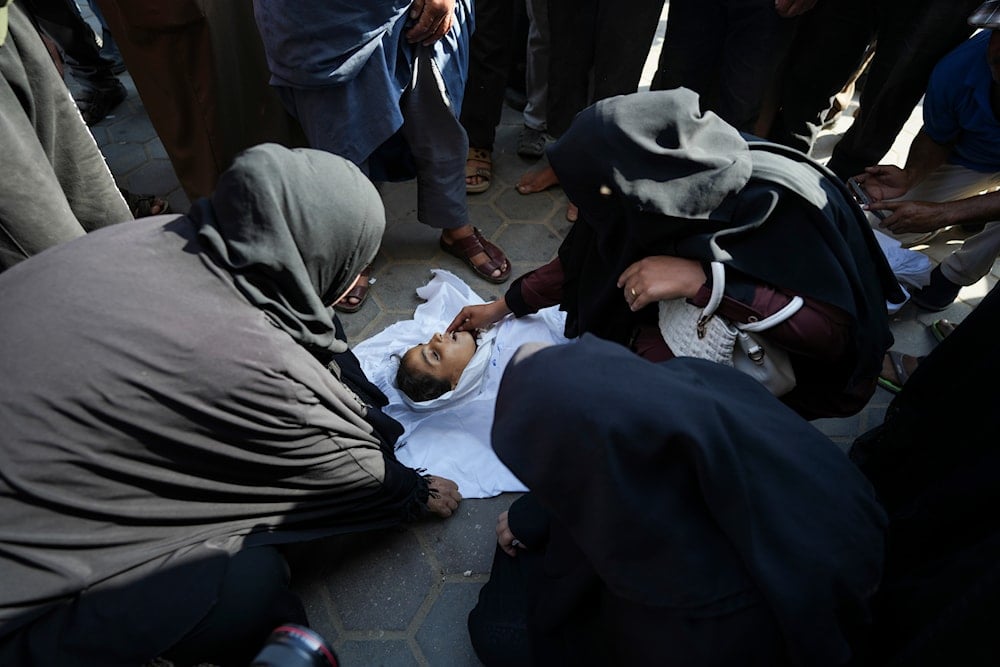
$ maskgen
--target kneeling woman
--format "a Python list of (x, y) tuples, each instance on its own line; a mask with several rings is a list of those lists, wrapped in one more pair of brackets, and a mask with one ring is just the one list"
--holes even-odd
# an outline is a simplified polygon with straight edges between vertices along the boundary
[[(883, 355), (892, 341), (885, 300), (901, 301), (903, 296), (865, 218), (841, 182), (805, 156), (784, 147), (746, 138), (713, 114), (700, 112), (697, 95), (686, 89), (639, 93), (603, 100), (579, 114), (568, 132), (548, 150), (549, 160), (569, 198), (579, 206), (579, 217), (561, 245), (556, 259), (514, 281), (502, 300), (461, 310), (447, 331), (483, 328), (511, 313), (519, 317), (557, 303), (567, 313), (566, 336), (572, 338), (588, 332), (624, 345), (653, 362), (680, 356), (721, 357), (721, 352), (708, 347), (697, 313), (703, 314), (711, 329), (721, 316), (737, 327), (761, 327), (791, 312), (791, 316), (757, 335), (786, 355), (794, 372), (795, 387), (780, 394), (783, 401), (808, 418), (852, 415), (862, 408), (874, 393)], [(688, 326), (662, 312), (666, 307), (697, 312)]]
[(869, 483), (839, 447), (743, 373), (712, 362), (687, 358), (652, 365), (617, 345), (586, 334), (577, 344), (549, 347), (528, 356), (521, 349), (505, 372), (497, 402), (492, 444), (499, 457), (532, 489), (499, 518), (497, 550), (490, 576), (468, 621), (473, 647), (486, 665), (655, 665), (697, 667), (710, 665), (821, 666), (856, 664), (870, 616), (869, 605), (882, 571), (886, 518)]
[(375, 187), (351, 164), (326, 152), (261, 145), (242, 154), (221, 178), (213, 198), (198, 201), (188, 216), (159, 217), (115, 225), (37, 255), (0, 275), (0, 377), (0, 461), (0, 665), (135, 665), (161, 655), (179, 663), (247, 664), (275, 624), (305, 621), (302, 604), (287, 591), (288, 569), (274, 545), (393, 525), (431, 513), (449, 517), (460, 499), (455, 484), (402, 466), (392, 452), (402, 427), (381, 412), (386, 398), (364, 377), (329, 306), (348, 291), (378, 250), (385, 217)]

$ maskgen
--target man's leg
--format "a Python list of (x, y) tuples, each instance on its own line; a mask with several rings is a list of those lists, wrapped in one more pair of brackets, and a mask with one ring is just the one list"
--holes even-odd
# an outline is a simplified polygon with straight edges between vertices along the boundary
[[(96, 228), (130, 219), (131, 215), (92, 136), (84, 124), (35, 27), (19, 6), (14, 3), (9, 11), (10, 33), (0, 52), (0, 137), (4, 137), (5, 176), (0, 181), (0, 271), (52, 245), (70, 240)], [(34, 111), (29, 115), (24, 106), (29, 105)]]
[(558, 138), (566, 131), (577, 113), (589, 104), (590, 71), (593, 64), (594, 37), (596, 22), (597, 0), (547, 0), (549, 23), (549, 42), (550, 48), (546, 123), (548, 132), (552, 136)]
[(630, 94), (637, 91), (645, 62), (649, 54), (663, 5), (662, 0), (636, 0), (629, 5), (629, 11), (622, 11), (622, 7), (613, 0), (600, 0), (598, 8), (596, 41), (593, 68), (593, 93), (591, 102), (622, 94)]
[(795, 38), (786, 59), (778, 89), (777, 110), (768, 139), (791, 147), (808, 154), (833, 98), (862, 65), (866, 50), (875, 33), (875, 25), (866, 0), (824, 0), (800, 18)]
[(550, 47), (548, 9), (547, 0), (527, 0), (526, 7), (529, 23), (526, 53), (526, 94), (527, 102), (523, 112), (524, 124), (518, 143), (518, 154), (524, 157), (537, 158), (543, 154), (546, 142), (548, 100), (547, 102)]
[(834, 148), (828, 167), (843, 179), (861, 173), (865, 167), (877, 164), (889, 150), (925, 91), (931, 72), (941, 58), (971, 35), (973, 29), (967, 25), (967, 17), (980, 3), (976, 0), (957, 0), (952, 2), (893, 0), (879, 3), (877, 44), (860, 93), (859, 112), (854, 122)]
[(718, 92), (717, 114), (740, 131), (752, 132), (760, 114), (765, 94), (773, 80), (779, 63), (790, 46), (799, 17), (785, 18), (778, 15), (771, 0), (727, 0), (724, 4), (724, 34), (717, 72)]
[(701, 109), (712, 108), (715, 103), (718, 84), (717, 77), (718, 60), (722, 53), (724, 17), (723, 3), (718, 0), (671, 0), (664, 39), (659, 55), (657, 68), (650, 86), (651, 90), (666, 90), (683, 86), (699, 93)]
[[(401, 103), (404, 120), (402, 131), (415, 161), (417, 174), (417, 217), (420, 222), (443, 230), (441, 244), (458, 252), (462, 239), (476, 237), (469, 221), (464, 172), (468, 149), (468, 138), (443, 91), (443, 82), (429, 47), (419, 47), (414, 60), (415, 84), (404, 96)], [(465, 259), (479, 275), (490, 280), (501, 281), (509, 277), (510, 265), (502, 251), (483, 239), (479, 239), (480, 249), (465, 251)]]
[(126, 98), (127, 94), (123, 86), (112, 71), (113, 63), (102, 56), (93, 31), (83, 18), (74, 0), (28, 0), (27, 4), (42, 30), (52, 38), (61, 50), (73, 76), (83, 89), (78, 104), (87, 124), (93, 124), (100, 121)]
[(491, 150), (494, 144), (496, 128), (499, 124), (510, 65), (513, 53), (511, 36), (514, 28), (514, 0), (477, 0), (475, 4), (475, 18), (476, 28), (470, 40), (469, 73), (460, 118), (471, 146)]
[[(945, 257), (931, 273), (931, 283), (912, 294), (912, 300), (920, 308), (933, 311), (945, 309), (956, 298), (962, 286), (972, 285), (990, 272), (997, 257), (1000, 253), (1000, 223), (990, 221), (982, 231), (966, 239), (960, 247)], [(977, 196), (980, 192), (1000, 189), (1000, 175), (978, 172), (956, 165), (945, 164), (934, 171), (922, 182), (900, 199), (904, 200), (942, 202)], [(908, 246), (930, 239), (933, 235), (915, 233), (892, 235)]]

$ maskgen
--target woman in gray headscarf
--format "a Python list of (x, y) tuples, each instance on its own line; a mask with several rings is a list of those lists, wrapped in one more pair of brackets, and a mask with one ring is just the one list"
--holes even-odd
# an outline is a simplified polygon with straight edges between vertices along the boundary
[(0, 461), (0, 664), (137, 664), (161, 654), (177, 661), (247, 664), (271, 628), (281, 622), (305, 620), (300, 602), (287, 591), (287, 567), (274, 545), (391, 525), (430, 513), (449, 517), (461, 499), (454, 483), (401, 466), (391, 451), (402, 427), (381, 412), (385, 397), (365, 379), (329, 306), (350, 289), (364, 266), (377, 254), (385, 217), (375, 189), (352, 164), (327, 152), (262, 145), (244, 152), (221, 178), (214, 197), (197, 202), (188, 216), (161, 217), (107, 228), (39, 254), (0, 275), (0, 377)]

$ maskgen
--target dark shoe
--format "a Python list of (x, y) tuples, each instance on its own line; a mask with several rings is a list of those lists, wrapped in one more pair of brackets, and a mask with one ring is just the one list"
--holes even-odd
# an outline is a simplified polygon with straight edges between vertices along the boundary
[(354, 313), (361, 309), (368, 296), (370, 287), (375, 281), (371, 276), (371, 265), (368, 265), (362, 270), (360, 278), (354, 287), (337, 302), (333, 307), (338, 311), (344, 313)]
[(87, 125), (97, 124), (127, 98), (127, 92), (123, 84), (119, 81), (115, 80), (113, 85), (106, 88), (96, 89), (89, 91), (76, 100), (78, 106)]
[(911, 299), (915, 305), (924, 310), (936, 312), (943, 310), (952, 304), (963, 286), (954, 283), (944, 277), (939, 265), (931, 271), (930, 283), (926, 286), (912, 294)]
[(159, 215), (169, 214), (170, 208), (169, 202), (163, 199), (150, 194), (137, 194), (123, 188), (119, 188), (134, 218), (138, 218)]
[(516, 111), (523, 112), (527, 104), (527, 98), (524, 92), (510, 87), (506, 88), (504, 97), (506, 104)]
[(539, 159), (543, 154), (547, 143), (545, 133), (524, 125), (519, 135), (517, 147), (517, 154), (522, 157)]
[(940, 343), (954, 331), (957, 326), (956, 324), (946, 319), (938, 319), (930, 325), (931, 332), (936, 341)]

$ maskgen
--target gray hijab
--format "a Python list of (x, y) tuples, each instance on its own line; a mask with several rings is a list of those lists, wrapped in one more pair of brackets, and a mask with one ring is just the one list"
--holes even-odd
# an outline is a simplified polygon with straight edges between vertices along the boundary
[(276, 144), (262, 144), (242, 152), (221, 176), (212, 198), (199, 200), (189, 215), (199, 226), (199, 236), (217, 262), (232, 274), (236, 286), (249, 301), (270, 315), (276, 325), (315, 354), (346, 351), (347, 345), (336, 337), (329, 304), (344, 292), (377, 252), (385, 226), (384, 211), (378, 193), (370, 181), (351, 162), (328, 152), (304, 148), (289, 149)]

